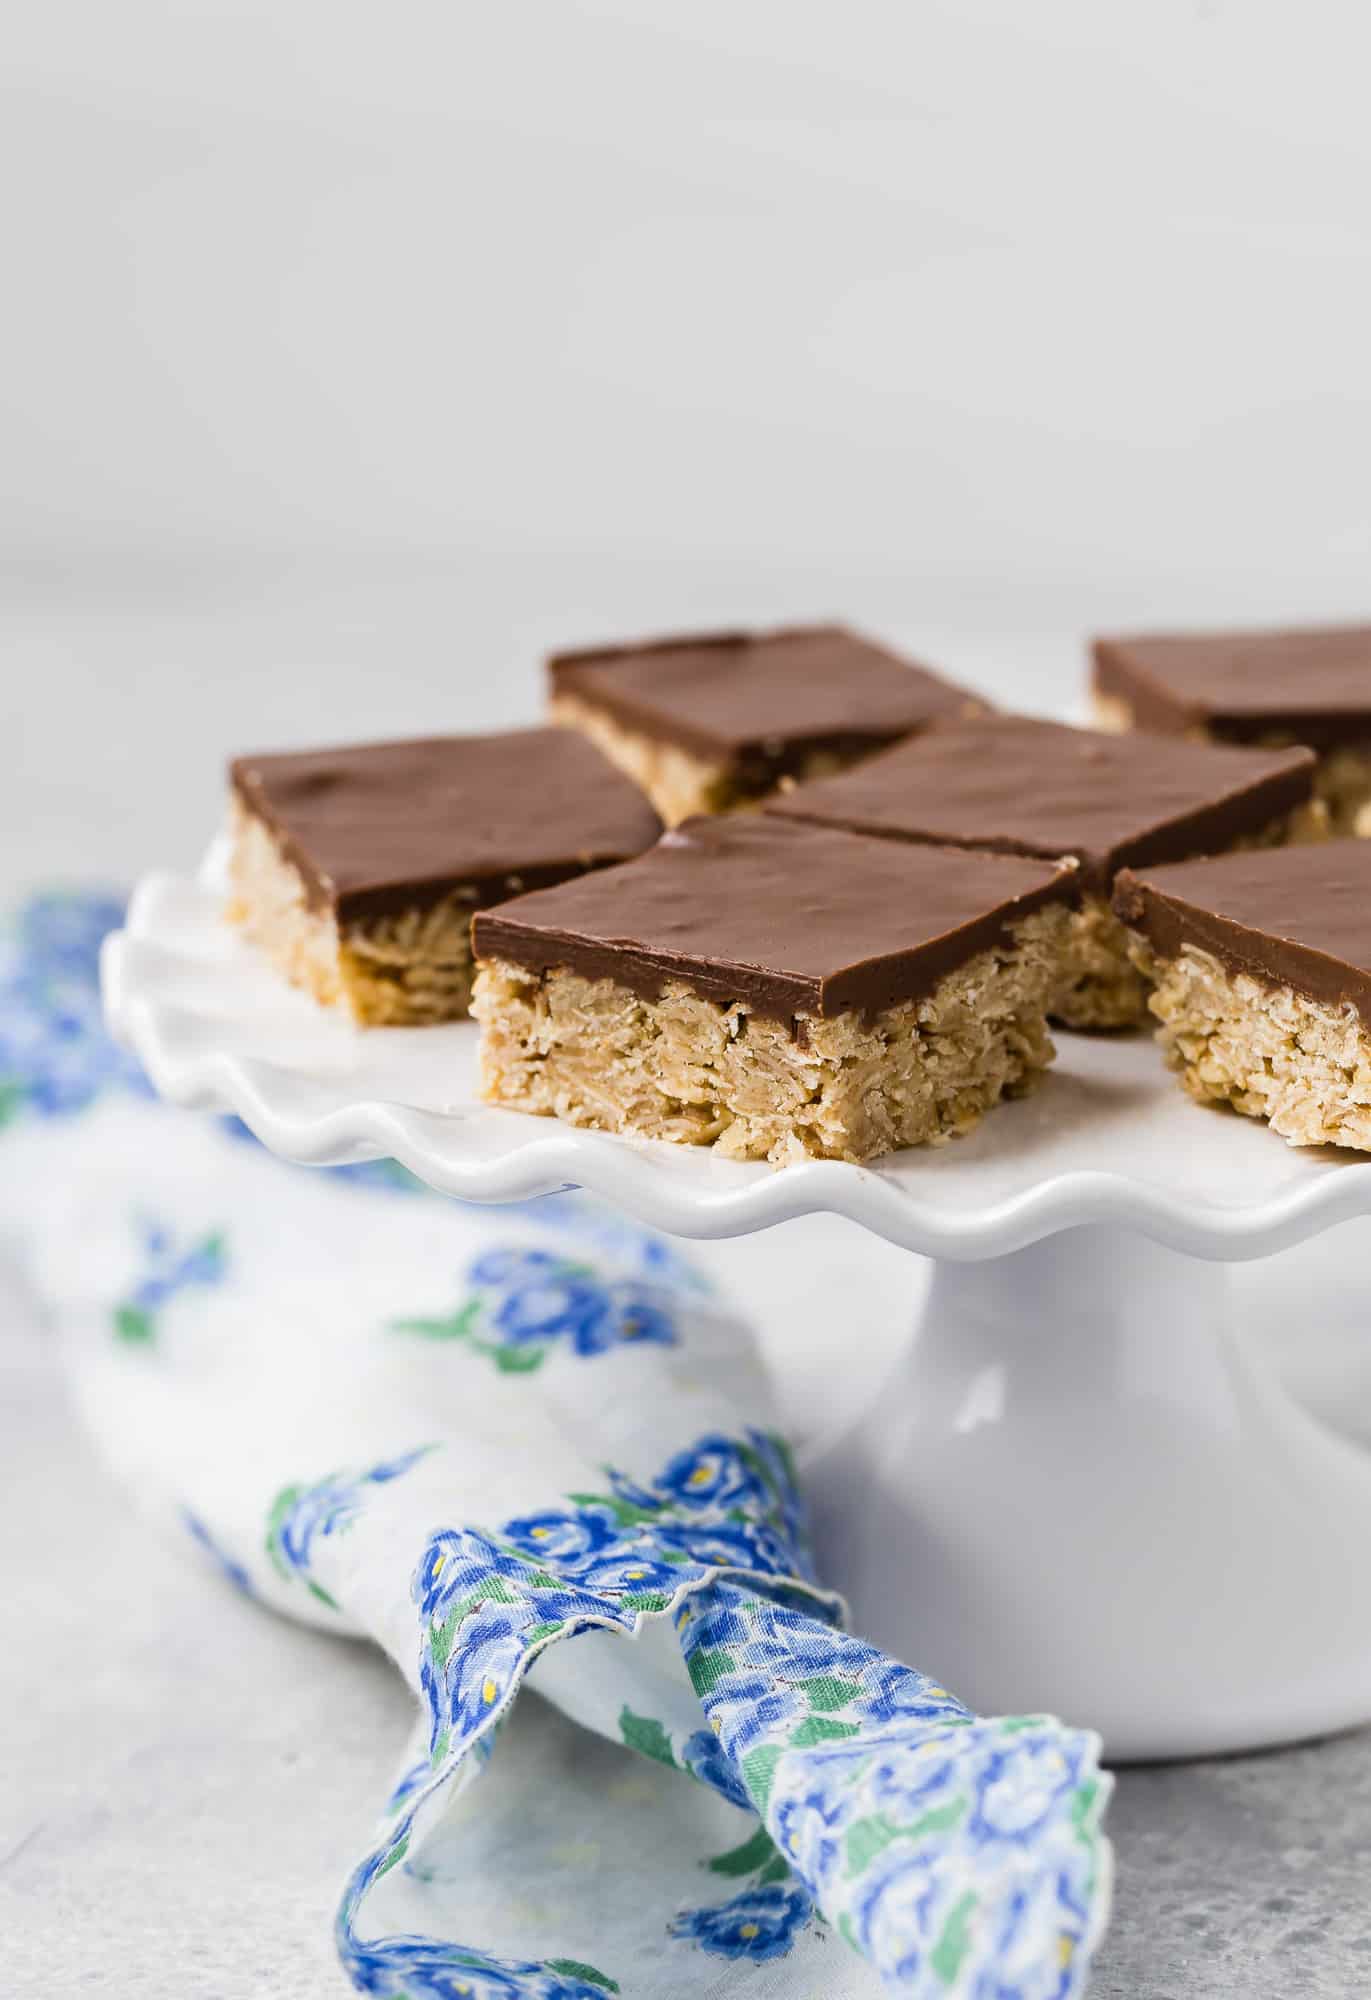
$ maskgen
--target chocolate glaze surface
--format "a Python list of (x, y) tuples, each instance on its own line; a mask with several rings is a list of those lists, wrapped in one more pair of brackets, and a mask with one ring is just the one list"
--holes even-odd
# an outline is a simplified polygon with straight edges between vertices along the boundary
[(1371, 740), (1371, 626), (1181, 636), (1147, 636), (1097, 639), (1092, 647), (1094, 688), (1128, 703), (1140, 728), (1169, 732), (1204, 729), (1216, 736), (1242, 742), (1277, 732), (1322, 750), (1343, 742)]
[(1192, 743), (1142, 734), (1115, 735), (1016, 717), (987, 716), (941, 724), (837, 777), (810, 782), (765, 805), (769, 815), (838, 826), (855, 832), (1045, 857), (1072, 855), (1080, 864), (1082, 886), (1103, 891), (1120, 865), (1169, 861), (1226, 847), (1241, 835), (1257, 831), (1311, 796), (1315, 760), (1308, 750), (1268, 751)]
[(766, 758), (783, 767), (786, 757), (818, 746), (851, 753), (880, 746), (926, 725), (934, 716), (967, 710), (978, 698), (840, 625), (756, 633), (736, 632), (680, 637), (553, 655), (547, 663), (552, 695), (572, 695), (604, 712), (627, 729), (721, 762)]
[(652, 844), (661, 824), (642, 794), (587, 741), (574, 732), (546, 727), (485, 736), (445, 737), (236, 758), (229, 768), (232, 787), (248, 811), (263, 821), (304, 881), (312, 907), (333, 909), (341, 921), (433, 904), (457, 885), (474, 885), (480, 900), (490, 900), (628, 858)]
[(917, 847), (750, 815), (687, 821), (634, 862), (478, 913), (473, 932), (477, 958), (499, 958), (538, 972), (561, 966), (592, 978), (609, 978), (651, 999), (673, 978), (719, 1003), (738, 1001), (773, 1019), (858, 1011), (871, 1015), (902, 1000), (926, 995), (948, 971), (990, 946), (1007, 940), (1012, 923), (1052, 900), (1069, 896), (1070, 871), (1018, 858)]
[(1161, 959), (1174, 959), (1188, 943), (1210, 953), (1232, 971), (1247, 973), (1270, 987), (1287, 987), (1334, 1007), (1350, 1002), (1371, 1027), (1371, 841), (1343, 840), (1322, 844), (1253, 851), (1177, 864), (1140, 874), (1123, 871), (1115, 887), (1114, 908), (1123, 921), (1143, 934)]

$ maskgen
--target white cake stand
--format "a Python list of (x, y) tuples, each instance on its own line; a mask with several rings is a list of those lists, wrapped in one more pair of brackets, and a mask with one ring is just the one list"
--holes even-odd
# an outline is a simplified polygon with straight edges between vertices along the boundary
[[(1361, 1229), (1325, 1232), (1371, 1212), (1371, 1164), (1330, 1152), (1292, 1152), (1261, 1125), (1190, 1106), (1165, 1074), (1150, 1039), (1059, 1038), (1059, 1062), (1037, 1094), (994, 1112), (970, 1139), (862, 1168), (817, 1161), (777, 1172), (682, 1148), (582, 1132), (481, 1105), (473, 1090), (474, 1027), (358, 1032), (292, 992), (221, 923), (212, 860), (196, 879), (158, 873), (139, 886), (124, 930), (107, 941), (104, 971), (108, 1018), (168, 1099), (236, 1112), (268, 1147), (288, 1159), (327, 1165), (391, 1155), (441, 1192), (496, 1204), (579, 1184), (653, 1226), (691, 1238), (739, 1235), (830, 1210), (936, 1262), (916, 1336), (857, 1424), (812, 1451), (806, 1466), (827, 1576), (848, 1592), (862, 1630), (945, 1679), (982, 1711), (1047, 1709), (1099, 1728), (1116, 1759), (1188, 1755), (1270, 1744), (1371, 1721), (1371, 1451), (1371, 1398), (1356, 1392), (1357, 1348), (1341, 1350), (1347, 1380), (1323, 1380), (1321, 1418), (1288, 1390), (1262, 1347), (1315, 1340), (1332, 1322), (1361, 1336)], [(1291, 1278), (1286, 1258), (1244, 1275), (1235, 1267), (1317, 1238)], [(862, 1301), (833, 1340), (833, 1369), (862, 1337)]]

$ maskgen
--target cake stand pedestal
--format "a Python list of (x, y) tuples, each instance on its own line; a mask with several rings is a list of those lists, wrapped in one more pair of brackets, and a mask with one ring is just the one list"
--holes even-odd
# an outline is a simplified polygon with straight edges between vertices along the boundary
[[(474, 1093), (472, 1027), (358, 1033), (285, 988), (220, 923), (213, 857), (198, 877), (151, 876), (134, 897), (126, 930), (107, 941), (104, 971), (109, 1020), (169, 1099), (236, 1112), (269, 1147), (291, 1160), (333, 1164), (390, 1154), (443, 1193), (497, 1203), (579, 1184), (649, 1224), (693, 1238), (738, 1236), (793, 1217), (833, 1210), (937, 1262), (914, 1338), (857, 1421), (804, 1455), (825, 1577), (852, 1598), (857, 1626), (989, 1712), (1048, 1710), (1100, 1729), (1114, 1759), (1192, 1755), (1272, 1744), (1371, 1721), (1371, 1454), (1353, 1439), (1371, 1415), (1351, 1388), (1337, 1428), (1291, 1395), (1254, 1336), (1273, 1309), (1260, 1284), (1237, 1285), (1235, 1267), (1318, 1237), (1321, 1251), (1295, 1311), (1272, 1293), (1293, 1342), (1332, 1318), (1347, 1325), (1349, 1287), (1368, 1295), (1361, 1233), (1334, 1226), (1371, 1213), (1371, 1164), (1290, 1151), (1262, 1127), (1186, 1104), (1148, 1041), (1062, 1038), (1059, 1066), (1032, 1098), (997, 1110), (969, 1140), (860, 1169), (821, 1161), (773, 1172), (682, 1148), (618, 1140), (490, 1109)], [(861, 1300), (834, 1335), (835, 1368), (861, 1330)], [(1345, 1348), (1349, 1383), (1361, 1354)]]
[(1226, 1265), (1193, 1259), (1116, 1226), (1070, 1229), (988, 1262), (937, 1264), (916, 1335), (864, 1415), (842, 1435), (808, 1454), (805, 1483), (819, 1524), (821, 1568), (848, 1591), (859, 1630), (944, 1679), (978, 1710), (1048, 1709), (1097, 1726), (1113, 1758), (1153, 1758), (1236, 1750), (1327, 1732), (1371, 1719), (1371, 1611), (1366, 1538), (1371, 1525), (1371, 1456), (1300, 1407), (1237, 1325), (1238, 1297)]

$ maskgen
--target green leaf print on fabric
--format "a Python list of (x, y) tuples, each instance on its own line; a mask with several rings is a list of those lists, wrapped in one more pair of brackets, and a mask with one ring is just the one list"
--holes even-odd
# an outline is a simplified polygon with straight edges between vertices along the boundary
[(468, 1336), (480, 1311), (480, 1300), (472, 1299), (456, 1313), (445, 1318), (416, 1318), (395, 1320), (390, 1323), (393, 1330), (437, 1341), (462, 1340)]
[(669, 1736), (663, 1725), (655, 1719), (637, 1715), (625, 1704), (619, 1715), (619, 1726), (622, 1739), (627, 1747), (673, 1769), (677, 1767)]
[(706, 1865), (711, 1872), (730, 1877), (745, 1876), (767, 1868), (776, 1857), (776, 1850), (773, 1840), (764, 1827), (758, 1827), (755, 1833), (740, 1846), (709, 1860)]
[(119, 1339), (131, 1345), (149, 1344), (154, 1336), (154, 1323), (151, 1314), (135, 1306), (122, 1305), (115, 1308), (113, 1315), (114, 1332)]
[(146, 1215), (136, 1221), (141, 1271), (132, 1289), (113, 1307), (111, 1320), (114, 1337), (129, 1345), (150, 1345), (156, 1339), (158, 1317), (179, 1294), (194, 1288), (214, 1288), (224, 1281), (227, 1265), (225, 1239), (218, 1230), (185, 1245), (168, 1226)]
[(620, 1990), (619, 1983), (594, 1967), (582, 1962), (567, 1958), (558, 1958), (546, 1961), (552, 1971), (568, 1977), (580, 1979), (600, 1987), (612, 1994), (618, 1994)]

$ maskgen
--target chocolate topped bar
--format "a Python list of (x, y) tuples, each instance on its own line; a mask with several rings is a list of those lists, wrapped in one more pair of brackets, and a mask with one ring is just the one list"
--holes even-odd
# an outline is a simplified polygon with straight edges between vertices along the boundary
[(1114, 908), (1133, 933), (1132, 954), (1152, 986), (1149, 1003), (1163, 1055), (1189, 1097), (1261, 1119), (1293, 1146), (1337, 1145), (1371, 1153), (1371, 852), (1362, 841), (1337, 841), (1323, 846), (1243, 853), (1119, 875)]
[(1114, 909), (1126, 924), (1143, 935), (1159, 960), (1177, 960), (1187, 945), (1209, 954), (1232, 973), (1247, 974), (1270, 988), (1287, 988), (1336, 1009), (1350, 1002), (1365, 1023), (1371, 1026), (1371, 850), (1362, 842), (1341, 841), (1322, 845), (1247, 852), (1120, 875), (1114, 893)]
[(630, 857), (653, 843), (661, 825), (646, 799), (587, 740), (563, 730), (542, 728), (482, 736), (444, 737), (237, 758), (230, 767), (231, 784), (244, 811), (267, 828), (281, 856), (299, 874), (309, 908), (331, 911), (341, 925), (437, 903), (460, 885), (480, 902)]
[(929, 992), (949, 970), (1008, 938), (1011, 924), (1069, 893), (1069, 871), (1018, 858), (912, 847), (815, 827), (747, 817), (687, 822), (635, 862), (478, 913), (473, 932), (477, 960), (498, 960), (539, 973), (558, 968), (612, 981), (652, 1000), (674, 979), (724, 1006), (736, 1001), (773, 1020), (856, 1012), (868, 1015)]
[(778, 746), (875, 747), (922, 727), (936, 715), (959, 712), (975, 699), (926, 669), (836, 624), (758, 633), (734, 632), (673, 638), (554, 655), (547, 664), (553, 695), (576, 695), (637, 733), (677, 743), (706, 757), (779, 756)]
[(1173, 860), (1198, 852), (1212, 852), (1264, 830), (1310, 798), (1315, 758), (1305, 749), (1266, 751), (1083, 730), (1027, 718), (989, 716), (943, 723), (837, 777), (815, 781), (765, 805), (767, 814), (915, 842), (944, 843), (1047, 858), (1071, 855), (1079, 861), (1082, 887), (1103, 894), (1118, 867)]
[(976, 697), (840, 626), (825, 626), (754, 634), (734, 632), (555, 655), (549, 662), (551, 719), (586, 732), (646, 792), (668, 825), (701, 813), (725, 812), (764, 797), (784, 782), (838, 769), (944, 716), (975, 709)]
[(1250, 741), (1280, 737), (1325, 750), (1346, 742), (1371, 743), (1371, 626), (1195, 635), (1146, 636), (1097, 639), (1092, 648), (1094, 685), (1097, 695), (1122, 705), (1136, 727), (1168, 733), (1202, 732), (1229, 741)]

